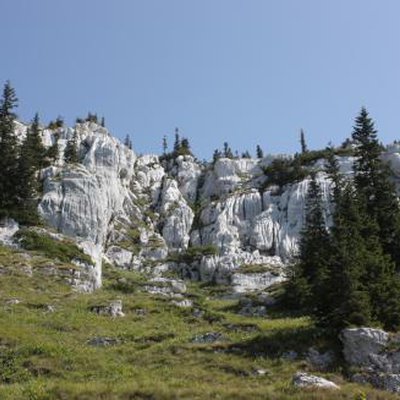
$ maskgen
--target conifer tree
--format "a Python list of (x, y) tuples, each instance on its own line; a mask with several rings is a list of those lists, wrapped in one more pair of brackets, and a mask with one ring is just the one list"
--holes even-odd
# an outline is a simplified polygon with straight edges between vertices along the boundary
[(130, 149), (131, 151), (132, 149), (132, 142), (129, 134), (127, 134), (124, 140), (124, 145)]
[(314, 174), (313, 174), (310, 181), (306, 200), (305, 219), (304, 227), (301, 233), (299, 248), (298, 262), (294, 269), (290, 284), (291, 296), (295, 296), (301, 307), (307, 309), (312, 313), (318, 315), (324, 310), (321, 310), (324, 301), (326, 282), (328, 278), (328, 266), (327, 262), (329, 253), (330, 241), (323, 214), (321, 191), (318, 183)]
[(166, 155), (167, 153), (168, 148), (168, 144), (166, 135), (164, 135), (163, 138), (162, 142), (162, 146), (163, 154)]
[(17, 208), (16, 213), (20, 222), (27, 223), (37, 223), (39, 219), (37, 211), (37, 200), (39, 189), (39, 180), (38, 174), (43, 165), (45, 152), (46, 152), (41, 139), (39, 125), (39, 116), (36, 114), (30, 127), (28, 128), (26, 136), (21, 146), (18, 161), (18, 165), (17, 169), (18, 173), (17, 198)]
[(177, 127), (175, 130), (175, 139), (173, 151), (175, 155), (177, 155), (179, 151), (181, 146), (181, 142), (179, 133), (179, 129)]
[(256, 155), (258, 159), (262, 159), (264, 156), (264, 154), (262, 149), (259, 144), (258, 146), (257, 144), (256, 151)]
[(79, 161), (77, 139), (77, 133), (75, 129), (74, 132), (72, 136), (68, 141), (66, 146), (64, 155), (64, 159), (66, 163), (78, 163)]
[(50, 165), (49, 164), (49, 162), (54, 162), (57, 160), (59, 153), (58, 139), (56, 138), (54, 142), (47, 150), (45, 154), (45, 158), (47, 159), (47, 164), (44, 165), (46, 166)]
[(224, 142), (223, 156), (226, 158), (232, 159), (234, 158), (233, 155), (232, 151), (228, 143), (229, 142)]
[(308, 151), (305, 139), (305, 135), (303, 129), (301, 129), (300, 132), (300, 137), (301, 151), (302, 153), (306, 153)]
[(215, 149), (213, 155), (213, 162), (215, 163), (218, 159), (222, 157), (221, 151), (217, 149)]
[(356, 118), (355, 125), (353, 129), (352, 138), (355, 145), (355, 152), (356, 160), (354, 164), (354, 178), (358, 194), (365, 204), (366, 210), (370, 218), (374, 219), (378, 225), (379, 229), (379, 235), (384, 251), (388, 253), (396, 264), (399, 271), (400, 269), (400, 208), (394, 185), (390, 180), (390, 167), (381, 160), (382, 147), (379, 143), (377, 137), (377, 133), (372, 120), (369, 116), (367, 110), (363, 107), (360, 113)]
[(11, 208), (16, 204), (16, 187), (18, 180), (17, 172), (18, 156), (17, 140), (14, 131), (14, 123), (16, 116), (14, 110), (17, 106), (18, 99), (9, 81), (8, 80), (4, 86), (2, 97), (0, 104), (0, 191), (0, 217), (9, 216)]
[(353, 185), (348, 182), (341, 192), (340, 201), (336, 199), (334, 219), (334, 224), (332, 228), (331, 249), (329, 260), (328, 277), (325, 287), (325, 303), (327, 307), (326, 314), (319, 317), (318, 324), (327, 327), (335, 333), (350, 325), (368, 325), (372, 320), (373, 313), (370, 294), (365, 279), (365, 264), (368, 260), (369, 254), (363, 237), (361, 233), (362, 223)]
[(177, 152), (181, 155), (192, 155), (192, 153), (190, 147), (189, 140), (186, 138), (182, 138), (179, 151)]

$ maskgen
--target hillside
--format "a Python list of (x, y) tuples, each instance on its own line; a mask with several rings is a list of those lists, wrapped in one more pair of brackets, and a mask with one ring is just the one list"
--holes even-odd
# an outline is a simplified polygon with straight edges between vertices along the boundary
[[(331, 182), (324, 171), (325, 151), (316, 151), (294, 156), (267, 156), (259, 159), (220, 157), (209, 163), (199, 162), (190, 152), (139, 156), (96, 122), (88, 120), (69, 128), (62, 125), (40, 129), (41, 139), (47, 149), (57, 144), (57, 153), (53, 162), (39, 172), (43, 186), (37, 207), (42, 223), (37, 226), (24, 227), (11, 219), (4, 219), (0, 228), (0, 280), (2, 308), (0, 330), (1, 348), (0, 397), (7, 399), (131, 398), (136, 399), (212, 398), (231, 399), (274, 398), (278, 399), (349, 398), (391, 399), (391, 395), (357, 383), (350, 383), (353, 367), (346, 362), (336, 340), (327, 339), (309, 318), (284, 307), (281, 299), (288, 268), (298, 250), (299, 239), (305, 223), (305, 207), (311, 171), (321, 188), (323, 215), (326, 226), (332, 225)], [(299, 371), (325, 377), (339, 385), (341, 390), (317, 389), (314, 382), (306, 389), (292, 377)], [(351, 179), (354, 158), (351, 146), (335, 149), (341, 172)], [(394, 182), (400, 178), (399, 147), (393, 144), (381, 156), (392, 164)], [(65, 162), (65, 153), (71, 140), (76, 140), (77, 161)], [(20, 143), (26, 135), (27, 125), (15, 121), (15, 135)], [(396, 391), (399, 385), (385, 382), (374, 385)], [(377, 346), (371, 330), (372, 345)]]

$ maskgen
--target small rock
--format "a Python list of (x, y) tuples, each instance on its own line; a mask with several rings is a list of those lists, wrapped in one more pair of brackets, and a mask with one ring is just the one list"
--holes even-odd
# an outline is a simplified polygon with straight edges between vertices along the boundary
[(95, 337), (87, 341), (89, 345), (98, 347), (105, 346), (115, 345), (119, 343), (119, 340), (114, 338), (104, 337)]
[(5, 304), (9, 305), (13, 305), (20, 304), (21, 302), (20, 300), (15, 298), (16, 299), (10, 299), (5, 302)]
[(176, 301), (178, 300), (173, 300), (172, 303), (173, 304), (178, 307), (187, 308), (192, 307), (193, 305), (192, 301), (187, 299), (182, 299), (184, 300)]
[(255, 375), (262, 376), (264, 376), (268, 374), (268, 371), (264, 369), (257, 369), (254, 371)]
[(266, 316), (267, 312), (267, 308), (264, 306), (245, 306), (247, 307), (243, 307), (238, 313), (241, 315), (249, 317), (262, 317)]
[(224, 340), (224, 338), (222, 334), (217, 332), (207, 332), (207, 333), (200, 335), (195, 336), (192, 340), (192, 343), (197, 343), (201, 344), (218, 342), (219, 341)]
[(141, 309), (136, 309), (135, 311), (136, 315), (140, 316), (144, 316), (147, 315), (147, 310), (145, 309), (139, 308)]
[(203, 310), (199, 309), (194, 309), (192, 315), (194, 316), (192, 317), (198, 318), (202, 318), (205, 314), (205, 312)]
[(326, 370), (333, 363), (334, 355), (332, 351), (328, 351), (323, 353), (320, 353), (316, 348), (312, 347), (308, 349), (306, 360), (314, 367), (321, 370)]
[(122, 301), (120, 300), (116, 300), (111, 302), (109, 306), (95, 306), (91, 308), (92, 311), (100, 315), (109, 315), (113, 317), (121, 317), (125, 315), (122, 311)]
[(55, 311), (55, 310), (54, 306), (50, 305), (47, 305), (45, 308), (45, 312), (50, 313), (56, 312)]
[(336, 390), (341, 388), (333, 382), (328, 380), (324, 378), (313, 375), (310, 375), (306, 373), (298, 372), (293, 376), (293, 382), (294, 386), (301, 388), (317, 388), (332, 389)]

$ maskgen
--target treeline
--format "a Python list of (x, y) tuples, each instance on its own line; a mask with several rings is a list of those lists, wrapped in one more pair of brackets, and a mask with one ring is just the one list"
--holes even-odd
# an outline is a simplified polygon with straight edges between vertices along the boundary
[(390, 170), (388, 165), (382, 161), (381, 156), (383, 149), (378, 140), (374, 124), (364, 107), (355, 121), (352, 137), (355, 159), (353, 167), (354, 180), (350, 180), (341, 175), (337, 159), (332, 149), (328, 149), (326, 171), (332, 182), (332, 190), (331, 197), (334, 204), (333, 225), (331, 229), (327, 230), (323, 211), (321, 189), (315, 174), (311, 177), (306, 204), (306, 218), (300, 241), (298, 261), (293, 267), (291, 276), (287, 285), (286, 300), (289, 305), (299, 308), (313, 317), (317, 324), (331, 332), (336, 333), (347, 326), (375, 325), (394, 330), (400, 328), (400, 208), (394, 185), (390, 179)]
[(38, 114), (36, 114), (31, 124), (28, 128), (24, 140), (20, 143), (15, 134), (15, 125), (16, 117), (15, 110), (18, 101), (15, 92), (8, 81), (4, 86), (2, 97), (0, 103), (0, 218), (11, 217), (25, 224), (35, 224), (39, 222), (37, 211), (37, 200), (41, 187), (38, 174), (41, 168), (45, 167), (57, 154), (57, 150), (53, 146), (46, 150), (42, 142), (40, 131)]

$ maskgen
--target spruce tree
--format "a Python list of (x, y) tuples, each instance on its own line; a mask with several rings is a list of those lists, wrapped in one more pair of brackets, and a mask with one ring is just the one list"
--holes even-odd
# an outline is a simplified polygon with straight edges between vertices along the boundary
[(180, 148), (178, 152), (181, 155), (192, 155), (192, 152), (191, 152), (189, 140), (186, 138), (182, 138)]
[(66, 163), (78, 163), (79, 161), (77, 139), (77, 133), (75, 129), (74, 132), (72, 136), (68, 141), (65, 150), (64, 155), (64, 159)]
[(224, 146), (223, 155), (226, 158), (233, 159), (234, 157), (231, 149), (228, 143), (229, 142), (224, 142), (223, 148)]
[(305, 139), (305, 135), (303, 129), (301, 129), (300, 132), (300, 137), (301, 151), (302, 153), (306, 153), (308, 151)]
[(179, 133), (179, 129), (177, 127), (175, 130), (175, 140), (173, 150), (175, 156), (178, 155), (181, 146), (181, 142)]
[(41, 139), (39, 125), (39, 117), (37, 113), (30, 127), (28, 128), (26, 136), (21, 146), (18, 161), (18, 165), (17, 169), (18, 173), (17, 198), (17, 205), (18, 209), (16, 211), (18, 222), (33, 224), (39, 221), (37, 210), (37, 200), (40, 187), (38, 174), (43, 165), (45, 152), (46, 152)]
[(365, 283), (365, 263), (368, 257), (368, 250), (361, 232), (362, 226), (362, 220), (353, 185), (347, 182), (340, 194), (340, 200), (335, 199), (334, 223), (331, 235), (331, 250), (329, 260), (329, 270), (325, 301), (328, 306), (327, 314), (319, 320), (319, 324), (328, 327), (336, 333), (342, 329), (351, 325), (367, 325), (371, 323), (373, 314), (370, 295), (368, 287)]
[(213, 163), (215, 163), (218, 159), (222, 157), (221, 151), (217, 149), (215, 149), (213, 155)]
[(294, 272), (289, 285), (292, 296), (296, 296), (299, 305), (317, 316), (324, 312), (323, 308), (326, 284), (328, 276), (328, 266), (327, 261), (329, 253), (330, 244), (330, 240), (323, 214), (321, 189), (313, 173), (310, 181), (306, 199), (305, 218), (305, 222), (300, 236), (298, 261), (293, 271)]
[(124, 140), (124, 145), (130, 149), (131, 151), (132, 149), (132, 142), (129, 134), (127, 134)]
[(384, 251), (388, 253), (396, 264), (399, 271), (400, 269), (400, 208), (394, 185), (390, 180), (390, 167), (381, 160), (382, 147), (379, 143), (377, 137), (377, 133), (372, 120), (369, 116), (367, 110), (363, 107), (360, 113), (356, 118), (355, 125), (353, 129), (352, 138), (355, 145), (355, 152), (356, 160), (354, 164), (354, 178), (358, 194), (365, 204), (366, 210), (370, 218), (374, 219), (378, 225), (379, 229), (379, 235)]
[(18, 151), (17, 140), (14, 131), (14, 124), (16, 117), (14, 110), (17, 106), (18, 101), (14, 90), (8, 80), (4, 86), (1, 102), (0, 100), (0, 190), (0, 218), (5, 217), (10, 215), (10, 211), (16, 204), (16, 188), (18, 181), (17, 169), (18, 163)]
[(258, 146), (257, 144), (256, 151), (256, 155), (258, 159), (262, 159), (264, 156), (264, 154), (262, 149), (259, 144)]
[(162, 146), (163, 154), (166, 155), (167, 153), (168, 148), (168, 144), (166, 135), (164, 135), (163, 138), (162, 142)]

